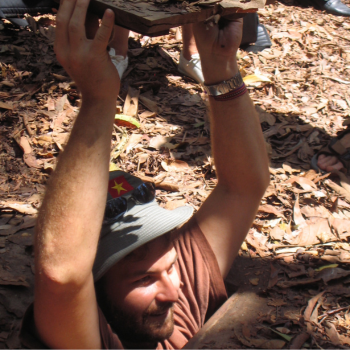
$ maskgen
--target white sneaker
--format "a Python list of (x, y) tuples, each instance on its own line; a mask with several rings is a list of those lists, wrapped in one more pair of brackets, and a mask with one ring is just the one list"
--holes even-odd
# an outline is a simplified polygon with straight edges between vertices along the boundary
[(190, 77), (199, 83), (203, 84), (204, 82), (204, 78), (203, 76), (199, 54), (195, 54), (191, 55), (191, 59), (189, 62), (188, 60), (184, 58), (183, 54), (181, 51), (178, 67), (178, 71), (181, 73)]
[(125, 57), (121, 55), (115, 55), (115, 49), (111, 48), (109, 51), (109, 54), (111, 58), (112, 62), (115, 66), (118, 72), (120, 78), (121, 80), (124, 73), (128, 66), (128, 57)]

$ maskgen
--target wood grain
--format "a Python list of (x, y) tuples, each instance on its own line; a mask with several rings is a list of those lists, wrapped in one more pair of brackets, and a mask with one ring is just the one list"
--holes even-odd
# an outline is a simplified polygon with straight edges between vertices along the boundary
[(101, 16), (108, 7), (115, 12), (115, 23), (118, 25), (144, 35), (155, 36), (167, 34), (170, 28), (186, 24), (203, 21), (215, 14), (219, 14), (224, 17), (235, 14), (242, 13), (256, 12), (258, 8), (262, 8), (265, 4), (265, 0), (223, 0), (219, 2), (215, 0), (202, 0), (191, 6), (184, 8), (180, 8), (170, 4), (164, 4), (160, 5), (145, 1), (105, 0), (91, 0), (90, 6), (89, 10)]

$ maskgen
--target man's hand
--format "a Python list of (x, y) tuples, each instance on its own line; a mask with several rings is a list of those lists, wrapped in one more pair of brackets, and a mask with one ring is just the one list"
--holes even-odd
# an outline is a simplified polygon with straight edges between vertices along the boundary
[(89, 3), (89, 0), (63, 0), (57, 15), (56, 21), (57, 25), (56, 34), (56, 38), (54, 47), (57, 58), (64, 68), (75, 82), (82, 93), (83, 100), (96, 101), (102, 102), (111, 98), (116, 99), (119, 93), (120, 81), (118, 73), (111, 60), (107, 51), (107, 47), (114, 25), (114, 13), (110, 9), (106, 10), (99, 28), (93, 40), (87, 39), (84, 25)]
[(236, 56), (242, 37), (243, 19), (241, 18), (230, 21), (226, 19), (222, 18), (217, 25), (210, 27), (204, 23), (200, 23), (193, 25), (193, 29), (196, 41), (196, 44), (200, 55), (203, 73), (206, 85), (209, 85), (221, 82), (221, 81), (231, 79), (238, 71)]

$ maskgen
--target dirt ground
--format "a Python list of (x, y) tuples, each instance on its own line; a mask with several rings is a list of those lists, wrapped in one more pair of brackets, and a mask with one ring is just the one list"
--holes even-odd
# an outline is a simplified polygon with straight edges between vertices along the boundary
[[(312, 8), (296, 7), (292, 0), (268, 6), (259, 12), (261, 21), (269, 31), (273, 43), (272, 48), (256, 54), (239, 51), (239, 65), (251, 97), (256, 105), (270, 158), (271, 183), (265, 194), (256, 217), (227, 280), (228, 291), (255, 292), (266, 305), (251, 315), (255, 322), (242, 321), (240, 328), (232, 332), (232, 347), (245, 348), (348, 348), (350, 344), (350, 243), (350, 179), (342, 172), (322, 174), (312, 169), (311, 160), (314, 154), (350, 124), (350, 19), (325, 14)], [(18, 333), (22, 316), (33, 299), (33, 233), (37, 211), (40, 206), (46, 183), (64, 147), (81, 102), (77, 88), (56, 60), (53, 50), (55, 30), (55, 15), (30, 18), (31, 29), (21, 30), (8, 23), (0, 30), (0, 268), (0, 348), (20, 348)], [(134, 34), (129, 39), (129, 67), (124, 76), (117, 112), (132, 115), (136, 107), (128, 102), (133, 95), (138, 109), (133, 123), (117, 122), (111, 144), (111, 169), (122, 169), (156, 183), (158, 202), (168, 210), (183, 205), (191, 205), (197, 210), (217, 183), (210, 146), (209, 119), (206, 109), (206, 100), (200, 85), (178, 73), (176, 66), (181, 48), (181, 32), (175, 30), (166, 36), (150, 38)]]

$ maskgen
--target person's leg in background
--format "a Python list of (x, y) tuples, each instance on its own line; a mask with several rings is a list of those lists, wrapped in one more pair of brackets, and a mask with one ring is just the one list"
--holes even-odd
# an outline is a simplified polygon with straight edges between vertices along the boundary
[(0, 0), (0, 18), (8, 20), (14, 24), (20, 27), (25, 27), (29, 25), (26, 19), (23, 18), (25, 14), (35, 15), (39, 13), (41, 14), (52, 13), (52, 8), (57, 8), (58, 4), (51, 0), (33, 0), (29, 1), (21, 0)]
[(240, 48), (248, 52), (252, 52), (256, 53), (261, 51), (272, 46), (272, 44), (268, 33), (266, 29), (259, 21), (258, 14), (256, 13), (248, 13), (243, 19), (243, 31), (242, 40)]
[[(117, 68), (120, 79), (122, 78), (123, 74), (127, 68), (128, 64), (128, 58), (127, 54), (128, 50), (128, 44), (129, 30), (115, 25), (112, 37), (109, 43), (109, 52), (112, 62), (115, 66)], [(99, 26), (98, 16), (92, 13), (88, 13), (87, 15), (85, 24), (87, 37), (90, 39), (94, 38), (96, 32)]]
[[(32, 15), (39, 13), (43, 14), (52, 12), (52, 8), (57, 7), (57, 3), (53, 0), (33, 0), (29, 1), (21, 0), (0, 0), (0, 17), (11, 20), (15, 24), (24, 27), (28, 25), (26, 19), (16, 17), (23, 17), (26, 12)], [(203, 83), (204, 81), (201, 68), (201, 64), (194, 37), (191, 24), (182, 26), (183, 48), (180, 57), (178, 68), (180, 72), (192, 78), (199, 83)], [(272, 45), (266, 30), (258, 21), (257, 14), (247, 14), (244, 19), (243, 39), (242, 44), (246, 45), (246, 50), (257, 52)], [(122, 77), (128, 65), (128, 56), (127, 58), (129, 30), (115, 25), (114, 34), (109, 44), (110, 49), (109, 53), (113, 62), (117, 69), (120, 77)], [(98, 27), (98, 20), (97, 16), (93, 14), (89, 14), (86, 22), (87, 34), (91, 39), (95, 34)], [(255, 42), (255, 45), (249, 46), (247, 44)], [(336, 0), (327, 0), (331, 2)]]
[(195, 80), (199, 83), (203, 83), (204, 81), (202, 72), (200, 59), (192, 29), (192, 24), (189, 24), (182, 26), (182, 32), (183, 48), (180, 54), (178, 69), (180, 73), (187, 75)]
[[(203, 78), (199, 56), (194, 37), (192, 30), (192, 25), (186, 25), (182, 27), (183, 49), (180, 56), (179, 69), (180, 72), (192, 78), (198, 82), (203, 83)], [(114, 35), (109, 44), (110, 49), (109, 53), (112, 59), (112, 61), (116, 67), (120, 76), (122, 76), (128, 65), (128, 59), (127, 55), (128, 49), (128, 44), (129, 30), (123, 28), (115, 25)]]
[[(200, 83), (204, 83), (204, 79), (202, 74), (200, 58), (198, 52), (192, 30), (192, 24), (182, 26), (182, 29), (183, 48), (181, 52), (178, 68), (179, 72), (188, 76)], [(249, 52), (258, 52), (270, 47), (272, 44), (267, 31), (263, 25), (259, 23), (258, 14), (256, 13), (246, 14), (243, 20), (243, 34), (241, 48)]]
[(334, 15), (350, 17), (350, 7), (349, 7), (340, 1), (342, 0), (299, 0), (300, 5), (309, 5), (314, 7), (317, 9), (326, 11), (326, 12)]
[(113, 63), (116, 67), (118, 71), (121, 80), (124, 73), (128, 66), (128, 58), (127, 54), (128, 50), (128, 46), (129, 30), (115, 25), (114, 30), (113, 37), (109, 44), (110, 49), (109, 52)]

